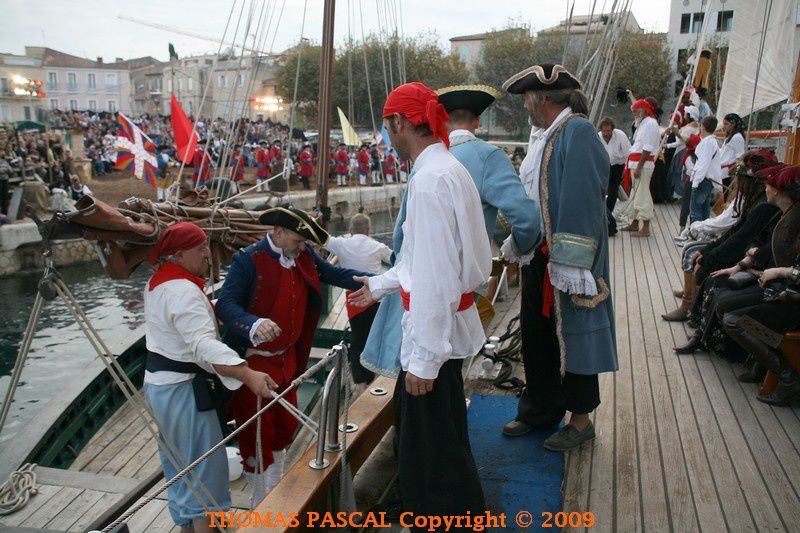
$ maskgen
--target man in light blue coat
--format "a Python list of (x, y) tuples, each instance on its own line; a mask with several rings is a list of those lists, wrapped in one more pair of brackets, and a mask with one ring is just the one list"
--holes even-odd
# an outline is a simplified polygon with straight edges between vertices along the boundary
[[(474, 132), (480, 125), (480, 116), (499, 95), (496, 90), (485, 85), (467, 85), (443, 88), (436, 92), (450, 116), (448, 125), (452, 153), (467, 169), (475, 183), (481, 198), (488, 239), (492, 239), (499, 209), (512, 227), (511, 242), (516, 252), (521, 255), (532, 251), (540, 239), (540, 224), (541, 216), (538, 202), (528, 196), (508, 157), (501, 149), (475, 137)], [(389, 376), (396, 376), (399, 369), (400, 344), (402, 339), (401, 322), (403, 309), (398, 295), (390, 295), (382, 300), (361, 357), (363, 366), (374, 372)], [(399, 253), (402, 242), (402, 226), (405, 220), (406, 208), (406, 198), (404, 193), (393, 236), (393, 248), (395, 256)], [(408, 181), (413, 179), (413, 168)]]
[(540, 238), (540, 212), (538, 203), (527, 195), (521, 182), (508, 157), (502, 149), (477, 138), (474, 132), (480, 127), (482, 114), (500, 94), (494, 88), (484, 85), (460, 85), (438, 89), (439, 100), (444, 106), (450, 117), (448, 125), (451, 152), (468, 170), (480, 194), (488, 237), (492, 240), (499, 210), (512, 228), (512, 241), (518, 251), (525, 253), (532, 250)]

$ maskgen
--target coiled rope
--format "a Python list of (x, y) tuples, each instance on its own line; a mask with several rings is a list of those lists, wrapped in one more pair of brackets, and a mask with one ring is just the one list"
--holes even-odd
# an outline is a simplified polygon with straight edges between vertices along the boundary
[(36, 495), (38, 492), (36, 485), (37, 476), (34, 470), (36, 463), (26, 463), (20, 468), (12, 473), (7, 481), (0, 488), (0, 515), (7, 515), (15, 512), (24, 507), (28, 502), (31, 496)]

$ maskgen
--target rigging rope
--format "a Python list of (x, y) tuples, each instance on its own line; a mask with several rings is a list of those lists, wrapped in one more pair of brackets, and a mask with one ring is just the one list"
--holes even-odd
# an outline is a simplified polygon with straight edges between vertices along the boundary
[(4, 515), (8, 515), (22, 509), (28, 502), (30, 498), (38, 493), (38, 489), (36, 487), (37, 475), (34, 470), (37, 464), (29, 463), (25, 463), (22, 467), (11, 473), (8, 480), (0, 488), (0, 516)]

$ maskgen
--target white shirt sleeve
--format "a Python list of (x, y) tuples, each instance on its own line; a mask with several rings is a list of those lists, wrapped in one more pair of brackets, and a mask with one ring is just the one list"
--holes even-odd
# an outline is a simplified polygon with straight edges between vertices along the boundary
[(398, 275), (398, 265), (397, 265), (380, 275), (370, 277), (368, 281), (368, 286), (374, 300), (379, 300), (390, 294), (399, 292), (400, 288), (400, 283)]
[(597, 296), (597, 287), (594, 278), (589, 270), (584, 268), (548, 262), (548, 271), (551, 283), (553, 287), (564, 293), (591, 296)]
[[(189, 346), (197, 362), (207, 370), (214, 371), (212, 364), (236, 366), (245, 362), (233, 350), (219, 340), (214, 317), (203, 300), (207, 298), (198, 287), (197, 290), (183, 290), (173, 292), (174, 305), (170, 305), (169, 317), (175, 329)], [(240, 381), (230, 377), (219, 376), (223, 384), (230, 390), (236, 390), (242, 385)]]
[(380, 259), (382, 263), (386, 263), (386, 264), (390, 263), (392, 253), (392, 249), (388, 247), (388, 246), (384, 244), (379, 242), (378, 247), (377, 254)]
[(452, 205), (432, 192), (418, 190), (409, 206), (407, 222), (413, 245), (413, 256), (401, 258), (411, 262), (411, 304), (407, 319), (411, 321), (411, 341), (412, 351), (407, 371), (423, 379), (435, 379), (442, 365), (450, 358), (453, 349), (450, 341), (455, 318), (462, 294), (460, 255), (456, 242), (451, 238), (451, 232), (441, 230), (453, 225)]
[(331, 236), (325, 244), (325, 248), (336, 256), (340, 255), (341, 248), (340, 245), (344, 239), (341, 237)]
[(706, 177), (711, 177), (711, 167), (714, 161), (714, 155), (716, 151), (716, 145), (709, 142), (702, 142), (698, 145), (695, 152), (697, 159), (694, 167), (692, 179), (692, 188), (695, 189), (699, 186)]
[(653, 155), (655, 155), (660, 143), (660, 134), (658, 124), (654, 119), (650, 120), (644, 121), (639, 126), (645, 130), (642, 133), (642, 151), (646, 151)]

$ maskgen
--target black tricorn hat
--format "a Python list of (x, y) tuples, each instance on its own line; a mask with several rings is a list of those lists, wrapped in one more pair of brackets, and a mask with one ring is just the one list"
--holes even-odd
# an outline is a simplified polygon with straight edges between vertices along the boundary
[(481, 115), (500, 95), (499, 91), (487, 85), (458, 85), (445, 87), (437, 90), (438, 100), (445, 108), (448, 113), (458, 109), (465, 109), (470, 111), (476, 115)]
[(266, 210), (259, 218), (260, 224), (276, 227), (282, 227), (298, 233), (306, 239), (322, 246), (329, 240), (329, 234), (307, 213), (290, 205), (285, 206), (280, 206)]
[(582, 89), (580, 81), (571, 74), (566, 68), (561, 65), (555, 64), (541, 64), (532, 66), (512, 76), (504, 82), (502, 88), (508, 92), (514, 94), (522, 94), (528, 91), (539, 91), (569, 89)]

